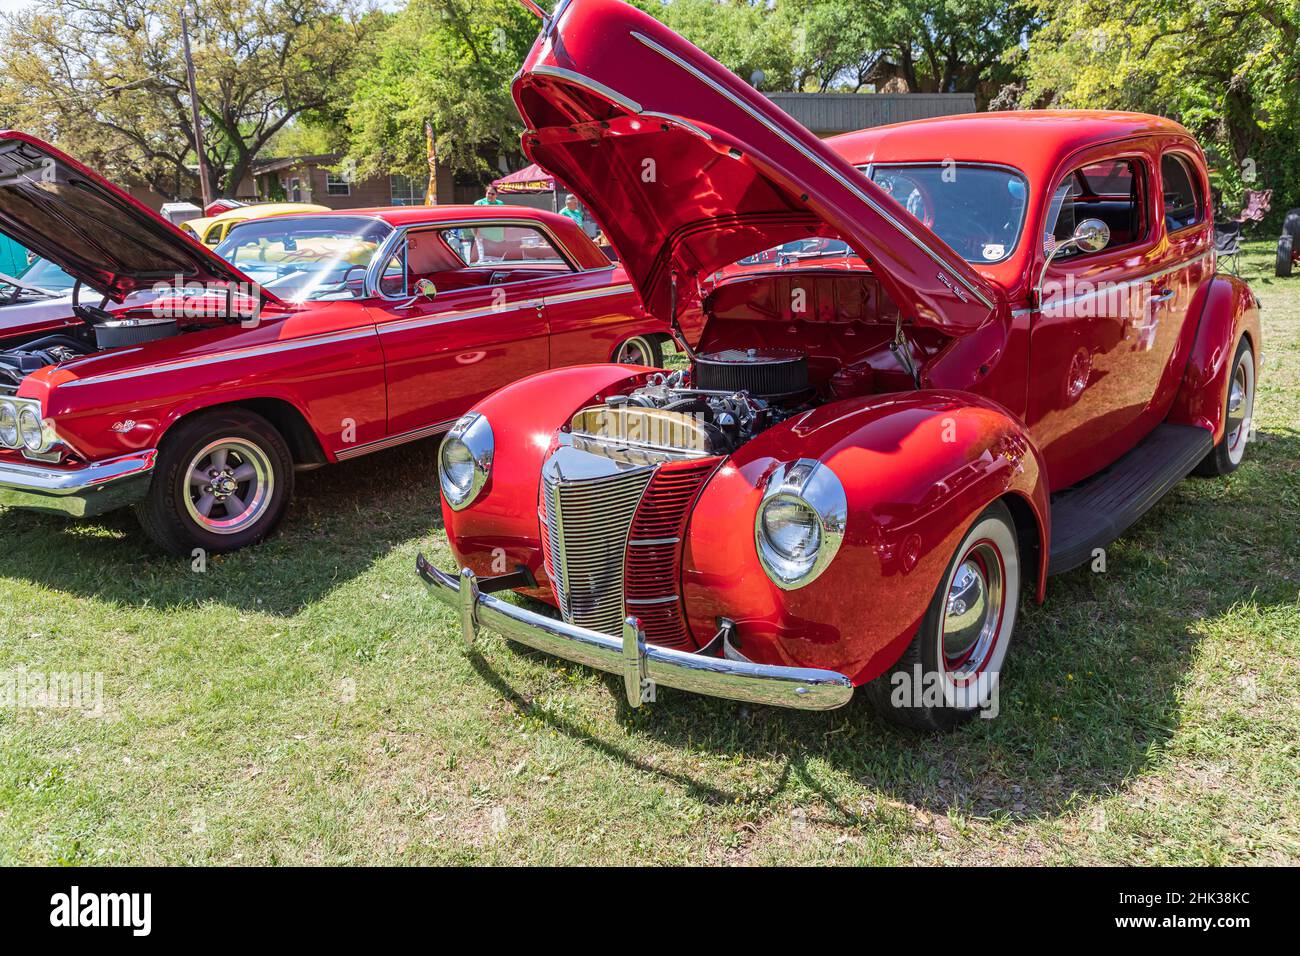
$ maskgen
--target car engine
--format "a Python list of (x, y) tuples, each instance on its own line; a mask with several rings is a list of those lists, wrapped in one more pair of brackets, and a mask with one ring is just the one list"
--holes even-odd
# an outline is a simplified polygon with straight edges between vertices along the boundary
[(13, 393), (28, 375), (48, 366), (58, 365), (95, 352), (95, 347), (69, 335), (56, 334), (42, 337), (18, 347), (0, 352), (0, 393)]
[(603, 405), (584, 409), (573, 420), (570, 431), (590, 447), (591, 442), (651, 449), (668, 453), (727, 455), (766, 429), (812, 406), (815, 395), (808, 378), (808, 354), (794, 349), (729, 349), (692, 356), (692, 370), (652, 374), (645, 385), (627, 394), (610, 396)]
[(176, 318), (142, 315), (117, 315), (94, 307), (75, 305), (71, 309), (82, 324), (71, 324), (55, 333), (49, 333), (0, 351), (0, 391), (11, 392), (30, 374), (48, 366), (56, 366), (75, 359), (109, 349), (142, 344), (178, 334), (180, 330)]

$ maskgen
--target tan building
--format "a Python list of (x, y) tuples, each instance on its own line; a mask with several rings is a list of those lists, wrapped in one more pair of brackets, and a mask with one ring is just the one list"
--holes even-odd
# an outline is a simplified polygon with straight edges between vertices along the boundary
[[(361, 179), (340, 168), (343, 158), (339, 153), (269, 159), (256, 162), (253, 167), (252, 186), (257, 200), (281, 199), (285, 201), (317, 203), (335, 209), (423, 204), (427, 182), (422, 178), (415, 180), (399, 174)], [(439, 198), (444, 203), (454, 201), (455, 187), (450, 170), (442, 169), (439, 176)]]

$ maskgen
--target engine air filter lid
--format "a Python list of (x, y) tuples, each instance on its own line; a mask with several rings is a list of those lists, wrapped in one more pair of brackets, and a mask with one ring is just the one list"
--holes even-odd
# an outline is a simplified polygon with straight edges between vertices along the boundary
[(758, 397), (771, 398), (795, 394), (808, 389), (807, 354), (801, 350), (776, 348), (733, 348), (697, 355), (694, 365), (695, 387), (708, 390), (736, 391), (745, 390)]

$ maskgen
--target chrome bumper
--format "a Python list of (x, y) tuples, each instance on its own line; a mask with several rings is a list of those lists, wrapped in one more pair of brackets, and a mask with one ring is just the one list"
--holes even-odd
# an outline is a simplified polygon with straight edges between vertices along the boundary
[(66, 514), (76, 517), (91, 517), (141, 500), (147, 491), (157, 455), (156, 450), (150, 449), (72, 469), (57, 469), (33, 463), (0, 462), (0, 506)]
[(556, 656), (622, 676), (629, 703), (634, 708), (653, 698), (654, 686), (660, 684), (699, 694), (753, 703), (816, 711), (835, 709), (849, 702), (854, 689), (846, 675), (827, 670), (770, 666), (679, 651), (648, 644), (636, 618), (626, 619), (621, 639), (523, 609), (480, 591), (474, 572), (464, 568), (458, 577), (436, 569), (420, 554), (416, 567), (434, 597), (460, 613), (462, 634), (468, 647), (472, 646), (479, 625), (488, 627), (515, 641)]

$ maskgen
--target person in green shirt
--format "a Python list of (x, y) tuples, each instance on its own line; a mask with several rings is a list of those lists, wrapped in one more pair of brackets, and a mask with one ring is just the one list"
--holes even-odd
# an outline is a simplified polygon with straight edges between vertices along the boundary
[(489, 184), (485, 191), (485, 196), (474, 203), (476, 206), (499, 205), (505, 205), (504, 201), (499, 198), (499, 193), (497, 189), (494, 185)]
[(565, 207), (559, 211), (559, 214), (570, 219), (580, 227), (585, 229), (585, 214), (574, 195), (568, 194), (565, 199)]
[[(497, 253), (497, 247), (504, 241), (505, 235), (504, 228), (487, 227), (476, 230), (479, 243), (479, 257), (482, 258), (483, 254), (493, 255)], [(484, 197), (476, 201), (473, 205), (478, 206), (506, 205), (499, 197), (499, 190), (490, 183), (486, 188)], [(484, 242), (492, 245), (483, 246)]]

